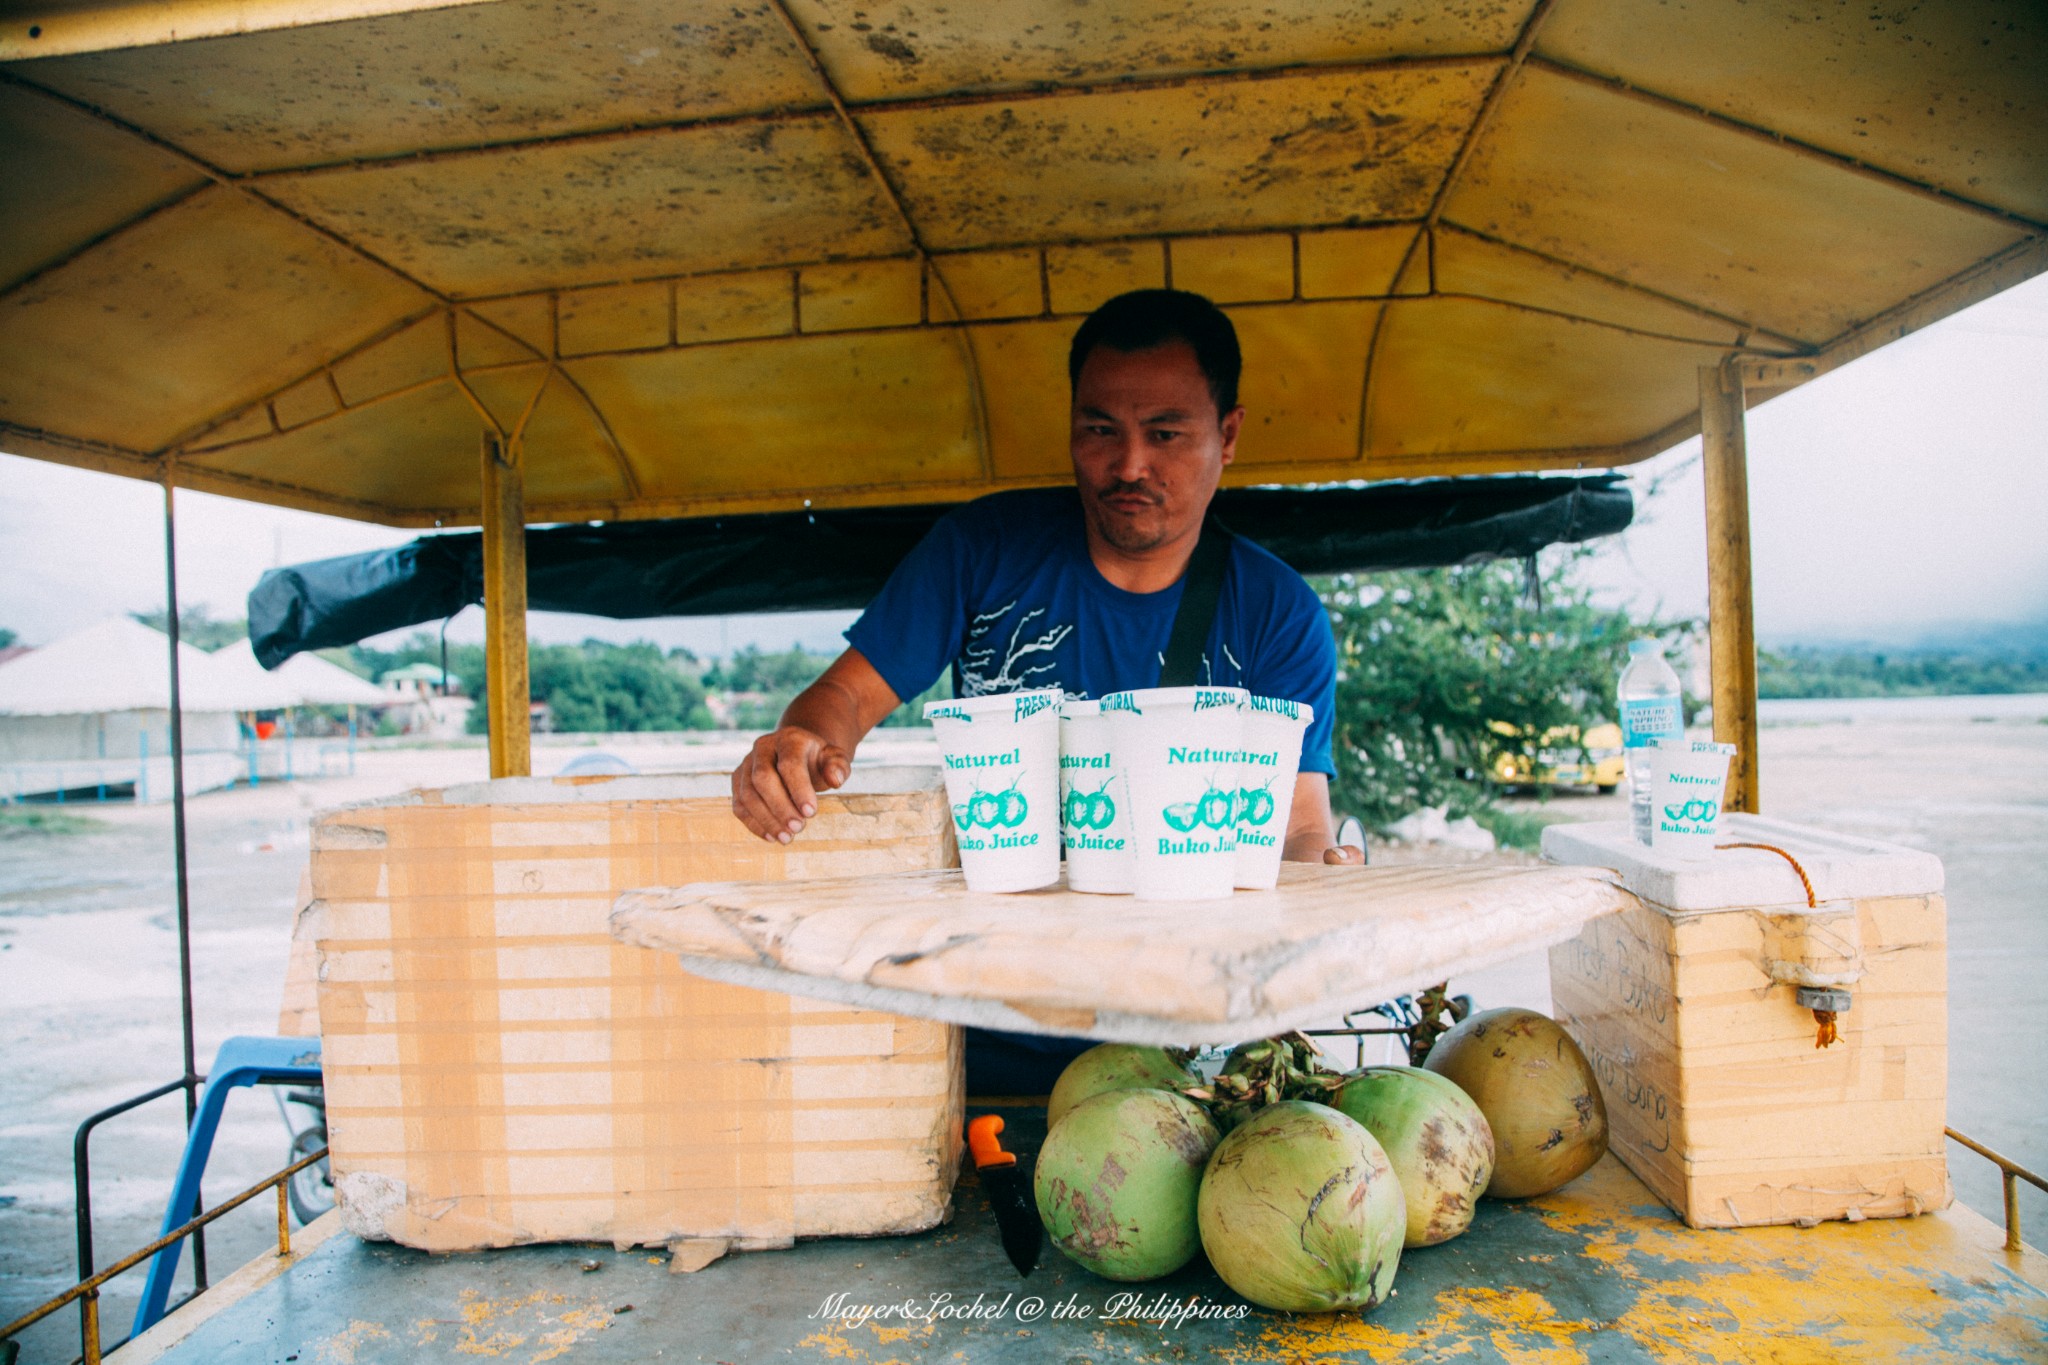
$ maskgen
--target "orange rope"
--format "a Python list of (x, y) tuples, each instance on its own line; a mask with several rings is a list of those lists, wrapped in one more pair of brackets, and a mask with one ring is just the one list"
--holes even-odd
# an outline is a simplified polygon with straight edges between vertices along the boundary
[[(1785, 859), (1799, 877), (1809, 908), (1817, 908), (1817, 900), (1811, 880), (1796, 858), (1786, 850), (1776, 846), (1757, 842), (1737, 842), (1717, 845), (1717, 849), (1753, 849), (1771, 852)], [(1812, 1011), (1817, 1024), (1816, 1049), (1826, 1049), (1838, 1040), (1837, 1016), (1835, 1011), (1816, 1009)]]
[(1796, 858), (1787, 851), (1777, 846), (1754, 842), (1737, 842), (1717, 845), (1717, 849), (1753, 849), (1771, 852), (1785, 859), (1791, 866), (1801, 881), (1809, 908), (1817, 908), (1817, 901), (1811, 880)]

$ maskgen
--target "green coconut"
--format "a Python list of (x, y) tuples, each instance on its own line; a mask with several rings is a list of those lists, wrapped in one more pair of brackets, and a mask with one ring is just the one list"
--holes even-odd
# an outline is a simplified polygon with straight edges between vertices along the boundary
[(1120, 1043), (1103, 1043), (1089, 1049), (1073, 1059), (1062, 1072), (1051, 1093), (1047, 1113), (1048, 1130), (1057, 1125), (1067, 1112), (1084, 1100), (1109, 1091), (1146, 1088), (1180, 1091), (1202, 1084), (1200, 1079), (1175, 1052), (1164, 1048)]
[(1452, 1081), (1472, 1098), (1489, 1123), (1495, 1143), (1495, 1168), (1485, 1194), (1497, 1198), (1523, 1198), (1549, 1193), (1591, 1168), (1608, 1149), (1608, 1118), (1597, 1078), (1582, 1051), (1559, 1023), (1535, 1011), (1506, 1007), (1472, 1015), (1438, 1038), (1424, 1064), (1427, 1069)]
[(1407, 1214), (1404, 1247), (1438, 1245), (1466, 1231), (1494, 1171), (1494, 1140), (1485, 1116), (1468, 1095), (1448, 1079), (1422, 1068), (1389, 1065), (1366, 1068), (1350, 1076), (1329, 1104), (1354, 1119), (1370, 1131), (1386, 1153), (1405, 1195)]
[(1054, 1244), (1083, 1267), (1112, 1280), (1141, 1281), (1167, 1275), (1187, 1263), (1202, 1245), (1195, 1210), (1204, 1167), (1220, 1136), (1214, 1123), (1197, 1103), (1161, 1089), (1129, 1089), (1102, 1093), (1078, 1103), (1050, 1133), (1037, 1158), (1033, 1187), (1042, 1223)]
[(1398, 1267), (1406, 1223), (1406, 1201), (1388, 1158), (1370, 1132), (1346, 1115), (1316, 1102), (1292, 1100), (1271, 1105), (1246, 1119), (1218, 1145), (1201, 1183), (1198, 1211), (1202, 1245), (1219, 1276), (1242, 1297), (1268, 1308), (1298, 1312), (1366, 1309), (1386, 1299)]

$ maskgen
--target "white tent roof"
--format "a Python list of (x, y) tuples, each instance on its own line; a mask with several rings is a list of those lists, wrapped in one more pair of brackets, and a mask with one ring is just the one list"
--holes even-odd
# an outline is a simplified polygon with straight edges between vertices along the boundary
[(276, 710), (305, 705), (389, 705), (393, 699), (390, 694), (344, 669), (311, 654), (296, 655), (274, 671), (265, 670), (255, 658), (250, 642), (245, 638), (214, 652), (209, 659), (235, 684), (239, 710)]
[[(271, 676), (283, 681), (300, 699), (300, 704), (386, 706), (393, 702), (392, 694), (332, 663), (311, 653), (300, 653), (287, 660)], [(253, 653), (246, 639), (235, 647), (254, 662)]]
[(207, 658), (219, 677), (231, 687), (236, 710), (285, 710), (305, 703), (290, 682), (279, 674), (265, 670), (255, 658), (250, 643), (244, 638), (211, 653)]
[[(126, 617), (114, 616), (0, 666), (0, 715), (61, 715), (169, 709), (169, 671), (167, 641), (163, 634)], [(187, 712), (215, 712), (247, 709), (234, 680), (209, 655), (180, 642), (181, 703)]]

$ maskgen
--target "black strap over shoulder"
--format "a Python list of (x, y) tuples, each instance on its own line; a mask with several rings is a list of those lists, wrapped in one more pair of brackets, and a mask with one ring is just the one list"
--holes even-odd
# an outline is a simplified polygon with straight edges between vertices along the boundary
[(1162, 663), (1159, 687), (1198, 686), (1208, 680), (1200, 676), (1204, 649), (1216, 614), (1233, 535), (1212, 516), (1206, 519), (1184, 578), (1183, 590)]

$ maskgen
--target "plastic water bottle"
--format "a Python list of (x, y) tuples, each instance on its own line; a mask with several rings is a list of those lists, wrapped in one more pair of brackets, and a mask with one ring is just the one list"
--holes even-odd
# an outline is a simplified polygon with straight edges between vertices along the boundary
[(1631, 815), (1634, 837), (1645, 846), (1651, 844), (1652, 824), (1651, 793), (1647, 759), (1649, 747), (1662, 738), (1682, 739), (1684, 728), (1681, 681), (1664, 658), (1662, 645), (1654, 639), (1642, 638), (1629, 642), (1630, 661), (1621, 673), (1618, 686), (1618, 705), (1630, 791)]

